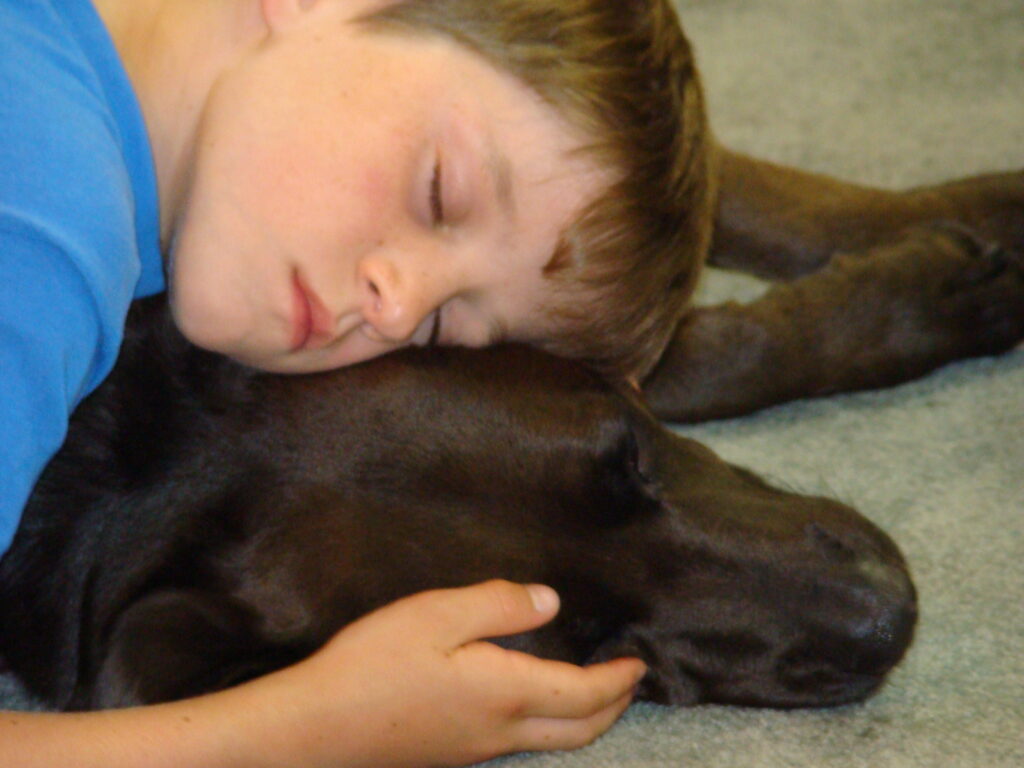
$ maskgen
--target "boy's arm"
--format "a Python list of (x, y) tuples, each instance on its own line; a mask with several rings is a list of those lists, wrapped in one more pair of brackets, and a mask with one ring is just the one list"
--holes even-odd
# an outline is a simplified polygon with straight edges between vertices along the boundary
[(558, 611), (557, 597), (548, 589), (490, 581), (473, 587), (424, 593), (393, 603), (346, 628), (318, 653), (299, 664), (227, 691), (173, 703), (103, 713), (0, 713), (0, 765), (17, 765), (23, 768), (136, 766), (186, 768), (365, 766), (408, 766), (463, 765), (518, 751), (575, 748), (605, 732), (626, 707), (645, 668), (640, 661), (623, 659), (586, 668), (530, 657), (480, 640), (529, 630), (548, 622)]

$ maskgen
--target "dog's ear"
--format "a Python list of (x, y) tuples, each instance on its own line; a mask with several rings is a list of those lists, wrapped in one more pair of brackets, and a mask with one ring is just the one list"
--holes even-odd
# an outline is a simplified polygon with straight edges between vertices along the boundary
[(702, 697), (700, 683), (684, 670), (680, 662), (681, 657), (673, 652), (672, 644), (661, 638), (655, 638), (641, 627), (630, 626), (598, 647), (587, 663), (596, 663), (624, 657), (640, 658), (648, 666), (648, 672), (638, 685), (636, 695), (638, 699), (665, 705), (688, 706), (699, 703)]
[(109, 651), (98, 668), (92, 701), (81, 703), (90, 708), (112, 708), (170, 701), (223, 689), (296, 661), (306, 653), (272, 646), (259, 638), (255, 613), (231, 597), (199, 591), (168, 590), (150, 594), (130, 606), (118, 619), (109, 644)]

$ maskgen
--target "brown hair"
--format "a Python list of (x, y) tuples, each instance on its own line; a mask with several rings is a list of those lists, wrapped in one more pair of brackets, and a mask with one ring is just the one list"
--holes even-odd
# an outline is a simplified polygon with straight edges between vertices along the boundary
[(560, 297), (559, 306), (548, 309), (557, 331), (540, 345), (551, 351), (588, 362), (606, 374), (643, 377), (657, 361), (687, 304), (710, 240), (710, 208), (712, 204), (711, 140), (707, 132), (703, 98), (691, 50), (669, 0), (402, 0), (369, 14), (363, 21), (377, 28), (442, 34), (469, 48), (501, 70), (520, 78), (590, 140), (585, 149), (601, 166), (615, 170), (616, 178), (567, 228), (545, 272)]

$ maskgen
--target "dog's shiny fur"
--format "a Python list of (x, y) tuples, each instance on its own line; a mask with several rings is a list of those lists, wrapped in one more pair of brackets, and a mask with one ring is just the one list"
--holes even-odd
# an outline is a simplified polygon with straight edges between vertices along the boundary
[(290, 663), (312, 652), (349, 621), (404, 594), (495, 577), (552, 584), (564, 599), (561, 616), (547, 628), (501, 642), (548, 657), (584, 662), (635, 653), (651, 666), (640, 697), (675, 705), (709, 701), (785, 707), (831, 705), (860, 700), (875, 690), (911, 642), (917, 607), (908, 569), (892, 540), (855, 511), (834, 501), (782, 491), (662, 427), (653, 414), (682, 421), (737, 414), (795, 397), (895, 383), (957, 358), (1006, 350), (1024, 338), (1024, 174), (1007, 174), (903, 193), (877, 192), (762, 163), (716, 148), (721, 187), (711, 261), (793, 280), (751, 304), (697, 309), (685, 316), (663, 359), (642, 387), (654, 413), (631, 388), (602, 381), (582, 366), (523, 348), (410, 350), (351, 369), (299, 378), (259, 374), (189, 346), (176, 334), (159, 299), (136, 306), (116, 372), (75, 412), (67, 442), (36, 488), (12, 548), (0, 562), (0, 653), (36, 694), (60, 709), (100, 708), (166, 700), (217, 689)]

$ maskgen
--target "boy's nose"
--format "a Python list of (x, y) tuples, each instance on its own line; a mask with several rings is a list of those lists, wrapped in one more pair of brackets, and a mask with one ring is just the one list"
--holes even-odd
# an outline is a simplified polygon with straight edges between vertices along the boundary
[(394, 260), (383, 257), (369, 257), (360, 262), (357, 278), (363, 317), (376, 333), (388, 341), (398, 343), (409, 341), (427, 315), (439, 306), (443, 297), (434, 295), (437, 291), (424, 276), (420, 280), (413, 279), (409, 269), (402, 269)]

